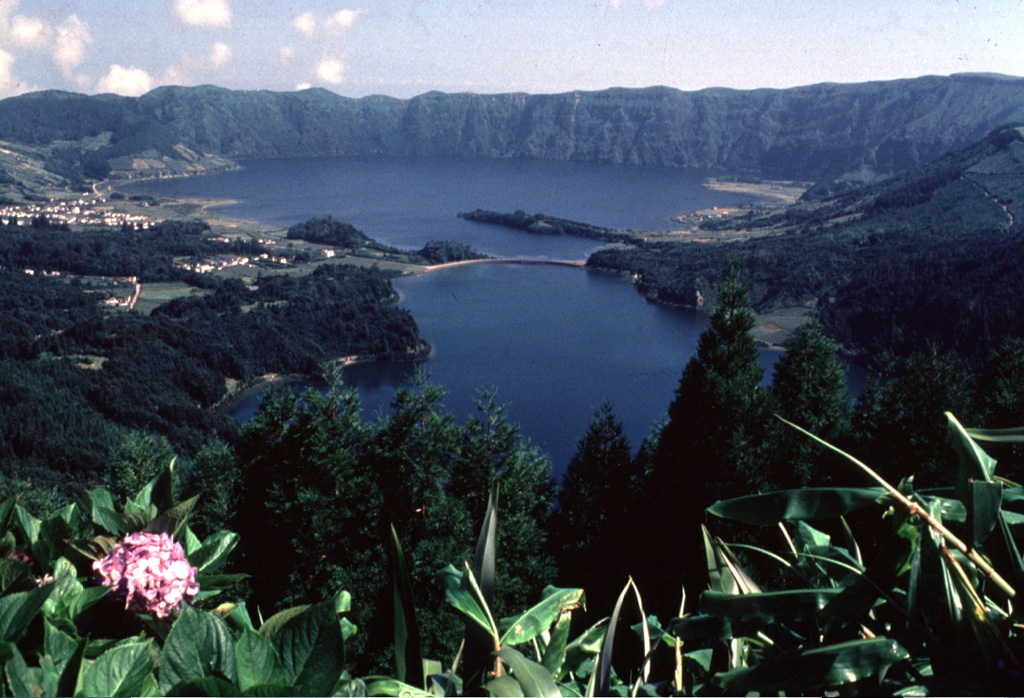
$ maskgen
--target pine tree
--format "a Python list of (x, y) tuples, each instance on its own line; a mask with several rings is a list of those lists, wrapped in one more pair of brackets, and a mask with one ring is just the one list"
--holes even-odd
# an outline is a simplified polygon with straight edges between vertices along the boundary
[(647, 581), (664, 612), (678, 611), (680, 581), (686, 580), (695, 593), (705, 576), (700, 525), (704, 520), (704, 509), (719, 499), (755, 492), (771, 484), (762, 451), (771, 417), (767, 392), (760, 387), (762, 375), (752, 331), (755, 321), (745, 284), (733, 273), (718, 289), (719, 302), (711, 317), (709, 328), (701, 335), (695, 355), (687, 363), (669, 409), (669, 419), (660, 437), (652, 471), (647, 479), (642, 500), (643, 515), (632, 528), (636, 542), (636, 569), (647, 568)]
[[(837, 355), (838, 345), (824, 333), (818, 324), (812, 322), (797, 329), (785, 344), (785, 354), (776, 362), (770, 391), (777, 413), (831, 443), (840, 443), (849, 433), (852, 404), (846, 389), (846, 368)], [(827, 472), (813, 473), (815, 463), (832, 463), (829, 454), (805, 436), (780, 423), (774, 423), (775, 436), (773, 451), (772, 481), (784, 488), (801, 487), (810, 483), (821, 484), (829, 477)]]
[(629, 517), (638, 515), (637, 499), (642, 479), (643, 461), (632, 458), (630, 445), (621, 423), (615, 418), (611, 405), (606, 402), (596, 409), (585, 434), (577, 441), (577, 449), (567, 468), (558, 497), (558, 507), (553, 520), (554, 542), (559, 561), (560, 578), (565, 586), (585, 586), (590, 600), (598, 609), (614, 602), (614, 597), (631, 571), (628, 566), (629, 552), (633, 544), (629, 531)]

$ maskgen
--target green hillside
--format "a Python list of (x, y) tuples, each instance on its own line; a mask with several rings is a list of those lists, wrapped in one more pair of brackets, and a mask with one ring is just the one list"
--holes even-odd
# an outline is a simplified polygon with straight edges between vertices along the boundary
[(735, 90), (718, 88), (687, 92), (661, 87), (541, 95), (428, 93), (406, 100), (377, 96), (351, 99), (320, 89), (286, 93), (229, 90), (212, 86), (159, 88), (137, 99), (104, 95), (90, 97), (54, 91), (24, 95), (0, 101), (0, 139), (39, 145), (61, 144), (79, 149), (84, 173), (103, 176), (109, 166), (120, 175), (156, 173), (115, 161), (125, 157), (165, 158), (164, 168), (173, 160), (330, 155), (452, 155), (474, 157), (520, 157), (686, 167), (815, 180), (846, 175), (871, 178), (912, 168), (977, 140), (1000, 124), (1024, 122), (1024, 79), (989, 75), (957, 75), (854, 84), (821, 84), (788, 89)]
[(1020, 292), (1024, 279), (1015, 262), (1024, 248), (1019, 235), (1024, 214), (1024, 128), (1006, 126), (977, 143), (879, 183), (819, 201), (802, 201), (790, 207), (705, 223), (702, 232), (743, 234), (750, 238), (744, 242), (708, 244), (652, 243), (598, 252), (589, 259), (590, 266), (638, 274), (637, 288), (654, 300), (693, 306), (698, 293), (712, 299), (714, 285), (731, 264), (737, 264), (750, 282), (754, 307), (761, 312), (796, 306), (816, 306), (825, 325), (848, 349), (874, 352), (888, 348), (903, 354), (921, 348), (929, 340), (936, 340), (967, 355), (983, 355), (1005, 336), (1021, 331)]

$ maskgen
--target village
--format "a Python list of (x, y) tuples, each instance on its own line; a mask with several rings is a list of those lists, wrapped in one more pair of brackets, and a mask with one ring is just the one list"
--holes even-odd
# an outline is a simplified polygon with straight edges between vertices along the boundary
[(50, 225), (85, 226), (99, 226), (148, 230), (152, 223), (148, 216), (115, 211), (107, 205), (107, 200), (101, 197), (89, 198), (81, 198), (64, 200), (52, 199), (46, 204), (8, 205), (0, 206), (0, 225), (31, 225), (33, 221), (44, 219)]

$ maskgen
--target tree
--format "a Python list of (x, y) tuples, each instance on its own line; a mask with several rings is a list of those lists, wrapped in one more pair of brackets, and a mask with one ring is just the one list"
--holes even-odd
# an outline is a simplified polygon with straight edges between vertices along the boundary
[(196, 495), (200, 497), (189, 518), (189, 525), (201, 538), (222, 529), (229, 528), (229, 523), (233, 518), (240, 475), (234, 450), (226, 443), (219, 439), (212, 439), (202, 446), (193, 459), (187, 482), (183, 487), (182, 500)]
[(943, 481), (942, 474), (956, 466), (956, 456), (948, 447), (944, 413), (950, 411), (964, 424), (976, 423), (971, 375), (963, 361), (954, 353), (940, 350), (934, 343), (925, 351), (914, 354), (904, 361), (885, 356), (881, 358), (869, 381), (869, 385), (856, 404), (853, 428), (861, 459), (876, 464), (879, 474), (897, 480), (908, 470), (908, 464), (913, 464), (916, 487), (933, 486)]
[[(629, 517), (637, 515), (639, 506), (637, 499), (642, 482), (644, 461), (631, 457), (631, 448), (621, 423), (615, 418), (611, 405), (605, 402), (597, 409), (585, 433), (577, 442), (577, 449), (567, 468), (558, 497), (558, 508), (553, 518), (553, 527), (562, 583), (566, 586), (586, 586), (589, 600), (599, 609), (614, 603), (614, 597), (631, 571), (626, 564), (633, 542), (629, 533)], [(598, 578), (594, 574), (596, 560), (601, 560), (602, 575)]]
[(134, 495), (145, 485), (158, 475), (175, 457), (175, 450), (166, 437), (133, 430), (126, 435), (112, 450), (109, 457), (107, 476), (111, 492), (115, 497), (123, 499)]
[[(813, 321), (797, 329), (785, 344), (785, 353), (775, 364), (770, 392), (778, 414), (832, 443), (840, 443), (849, 432), (852, 405), (846, 389), (846, 368), (837, 356), (838, 345)], [(773, 479), (785, 488), (805, 486), (812, 480), (823, 485), (823, 477), (811, 477), (814, 464), (829, 457), (828, 453), (796, 431), (780, 423), (774, 424)]]
[(718, 304), (712, 314), (709, 327), (700, 337), (697, 350), (684, 369), (668, 413), (669, 420), (661, 434), (652, 472), (648, 478), (643, 499), (644, 517), (635, 517), (636, 565), (650, 570), (650, 585), (663, 585), (657, 593), (666, 610), (678, 611), (678, 587), (665, 581), (688, 576), (694, 584), (701, 583), (703, 562), (700, 529), (704, 508), (719, 499), (769, 488), (773, 484), (762, 454), (770, 413), (767, 392), (760, 387), (762, 375), (752, 331), (755, 322), (745, 284), (734, 272), (718, 288)]

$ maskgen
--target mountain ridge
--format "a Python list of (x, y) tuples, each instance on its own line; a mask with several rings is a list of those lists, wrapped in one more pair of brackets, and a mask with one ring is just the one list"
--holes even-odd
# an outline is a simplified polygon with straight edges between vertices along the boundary
[(710, 88), (688, 92), (662, 86), (542, 94), (512, 93), (481, 94), (429, 92), (407, 99), (376, 95), (352, 99), (318, 88), (294, 92), (240, 91), (209, 85), (194, 87), (161, 86), (138, 98), (46, 91), (0, 100), (0, 140), (78, 149), (86, 176), (159, 174), (161, 168), (126, 169), (116, 158), (164, 157), (166, 166), (182, 162), (181, 147), (198, 155), (235, 160), (272, 157), (385, 155), (406, 156), (514, 157), (665, 166), (747, 173), (759, 176), (813, 180), (847, 177), (872, 180), (920, 165), (956, 148), (978, 140), (1000, 124), (1024, 122), (1024, 77), (959, 74), (856, 83), (826, 83), (790, 88)]

